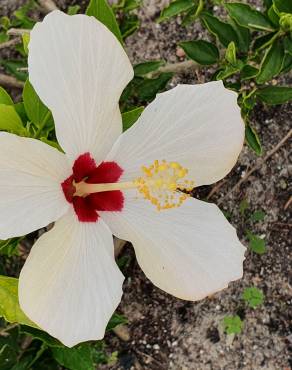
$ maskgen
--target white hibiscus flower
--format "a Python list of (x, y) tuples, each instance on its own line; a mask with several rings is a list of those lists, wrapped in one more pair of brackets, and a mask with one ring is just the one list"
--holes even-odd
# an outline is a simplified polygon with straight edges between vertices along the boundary
[(108, 321), (120, 302), (124, 277), (115, 263), (112, 234), (133, 244), (139, 264), (147, 276), (156, 286), (181, 299), (198, 300), (226, 287), (228, 283), (241, 277), (245, 249), (238, 240), (234, 229), (216, 206), (186, 196), (179, 189), (202, 185), (210, 184), (224, 177), (235, 164), (244, 141), (244, 127), (236, 100), (236, 94), (224, 88), (222, 82), (213, 82), (197, 86), (181, 85), (158, 96), (145, 110), (135, 125), (123, 134), (119, 102), (121, 92), (133, 76), (133, 69), (122, 47), (110, 31), (94, 18), (81, 15), (69, 16), (55, 10), (32, 29), (29, 47), (29, 79), (43, 101), (51, 110), (55, 121), (57, 138), (65, 154), (35, 139), (25, 138), (2, 132), (0, 136), (0, 240), (26, 234), (55, 222), (53, 229), (40, 237), (33, 247), (20, 275), (19, 298), (22, 309), (33, 322), (69, 347), (83, 341), (102, 338)]

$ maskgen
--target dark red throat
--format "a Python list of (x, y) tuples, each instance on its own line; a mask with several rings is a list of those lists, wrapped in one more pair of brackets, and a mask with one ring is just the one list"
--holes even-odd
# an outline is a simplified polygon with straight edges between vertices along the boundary
[(110, 211), (117, 212), (122, 210), (124, 203), (124, 197), (122, 192), (118, 190), (112, 191), (102, 192), (91, 194), (85, 197), (74, 196), (75, 190), (73, 183), (74, 180), (77, 183), (83, 180), (88, 183), (112, 183), (117, 182), (123, 173), (123, 169), (115, 162), (103, 162), (97, 166), (94, 160), (89, 153), (84, 153), (77, 158), (72, 169), (74, 173), (61, 184), (65, 197), (68, 202), (73, 204), (74, 210), (80, 222), (95, 222), (99, 219), (98, 211)]

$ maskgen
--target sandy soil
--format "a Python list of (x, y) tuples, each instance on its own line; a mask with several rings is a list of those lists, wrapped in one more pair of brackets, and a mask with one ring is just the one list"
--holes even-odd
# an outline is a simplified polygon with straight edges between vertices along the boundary
[[(119, 370), (142, 369), (157, 370), (161, 369), (188, 370), (233, 370), (237, 369), (252, 370), (287, 370), (292, 368), (291, 350), (292, 346), (292, 323), (291, 274), (290, 268), (292, 256), (289, 247), (291, 225), (289, 210), (284, 208), (289, 198), (289, 175), (291, 179), (292, 167), (289, 160), (289, 144), (285, 144), (240, 187), (239, 191), (229, 194), (230, 190), (258, 160), (250, 150), (245, 147), (237, 164), (220, 189), (211, 199), (215, 202), (224, 199), (220, 208), (231, 213), (231, 223), (235, 226), (242, 241), (247, 244), (243, 231), (248, 229), (265, 238), (267, 243), (267, 254), (260, 256), (247, 252), (244, 268), (244, 279), (231, 284), (228, 289), (200, 302), (192, 303), (178, 300), (155, 288), (145, 277), (136, 263), (132, 248), (128, 246), (123, 253), (129, 260), (127, 267), (123, 271), (126, 276), (123, 298), (118, 310), (128, 317), (130, 340), (126, 343), (113, 334), (107, 335), (106, 340), (109, 352), (118, 351), (120, 356), (116, 365), (102, 368)], [(180, 26), (180, 19), (157, 25), (154, 20), (163, 5), (162, 1), (147, 0), (139, 13), (141, 29), (127, 40), (128, 53), (133, 62), (163, 58), (169, 62), (179, 61), (176, 52), (177, 41), (203, 37), (199, 24), (186, 29)], [(266, 107), (259, 105), (255, 111), (253, 122), (261, 137), (265, 153), (272, 149), (288, 131), (292, 113), (292, 104), (287, 104), (279, 107)], [(249, 286), (256, 286), (264, 291), (266, 297), (263, 305), (256, 309), (246, 308), (241, 299), (242, 289)], [(242, 333), (233, 338), (223, 333), (221, 322), (224, 316), (237, 313), (244, 321), (244, 329)], [(264, 221), (255, 223), (243, 218), (239, 211), (239, 205), (243, 198), (247, 200), (250, 206), (246, 216), (255, 210), (263, 210), (266, 214)], [(170, 87), (180, 82), (193, 83), (208, 81), (211, 72), (199, 71), (174, 78)], [(9, 5), (10, 10), (23, 2), (19, 0), (1, 0), (0, 13)], [(212, 187), (206, 187), (195, 192), (195, 196), (202, 198), (208, 194)], [(59, 0), (58, 5), (64, 8), (66, 4), (87, 3), (84, 1)], [(291, 84), (291, 78), (282, 83)]]

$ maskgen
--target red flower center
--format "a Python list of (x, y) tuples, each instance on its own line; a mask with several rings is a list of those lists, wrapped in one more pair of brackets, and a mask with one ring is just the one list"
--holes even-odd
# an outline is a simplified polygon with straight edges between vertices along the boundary
[(122, 192), (118, 190), (95, 193), (87, 195), (86, 197), (74, 196), (75, 190), (73, 183), (73, 181), (77, 182), (84, 181), (91, 184), (106, 183), (113, 183), (118, 181), (124, 170), (115, 162), (102, 162), (98, 167), (89, 153), (84, 153), (77, 158), (72, 169), (74, 173), (61, 184), (65, 197), (68, 202), (73, 204), (74, 210), (80, 222), (95, 222), (99, 219), (98, 211), (121, 211), (124, 203), (124, 197)]

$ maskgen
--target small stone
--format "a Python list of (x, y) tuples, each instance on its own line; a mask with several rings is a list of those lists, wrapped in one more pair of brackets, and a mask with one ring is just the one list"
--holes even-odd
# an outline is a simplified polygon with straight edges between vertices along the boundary
[(176, 50), (176, 53), (177, 57), (182, 58), (184, 58), (186, 54), (185, 54), (184, 50), (180, 47), (179, 46)]
[(154, 350), (159, 350), (160, 348), (161, 347), (157, 344), (154, 344), (153, 347)]

